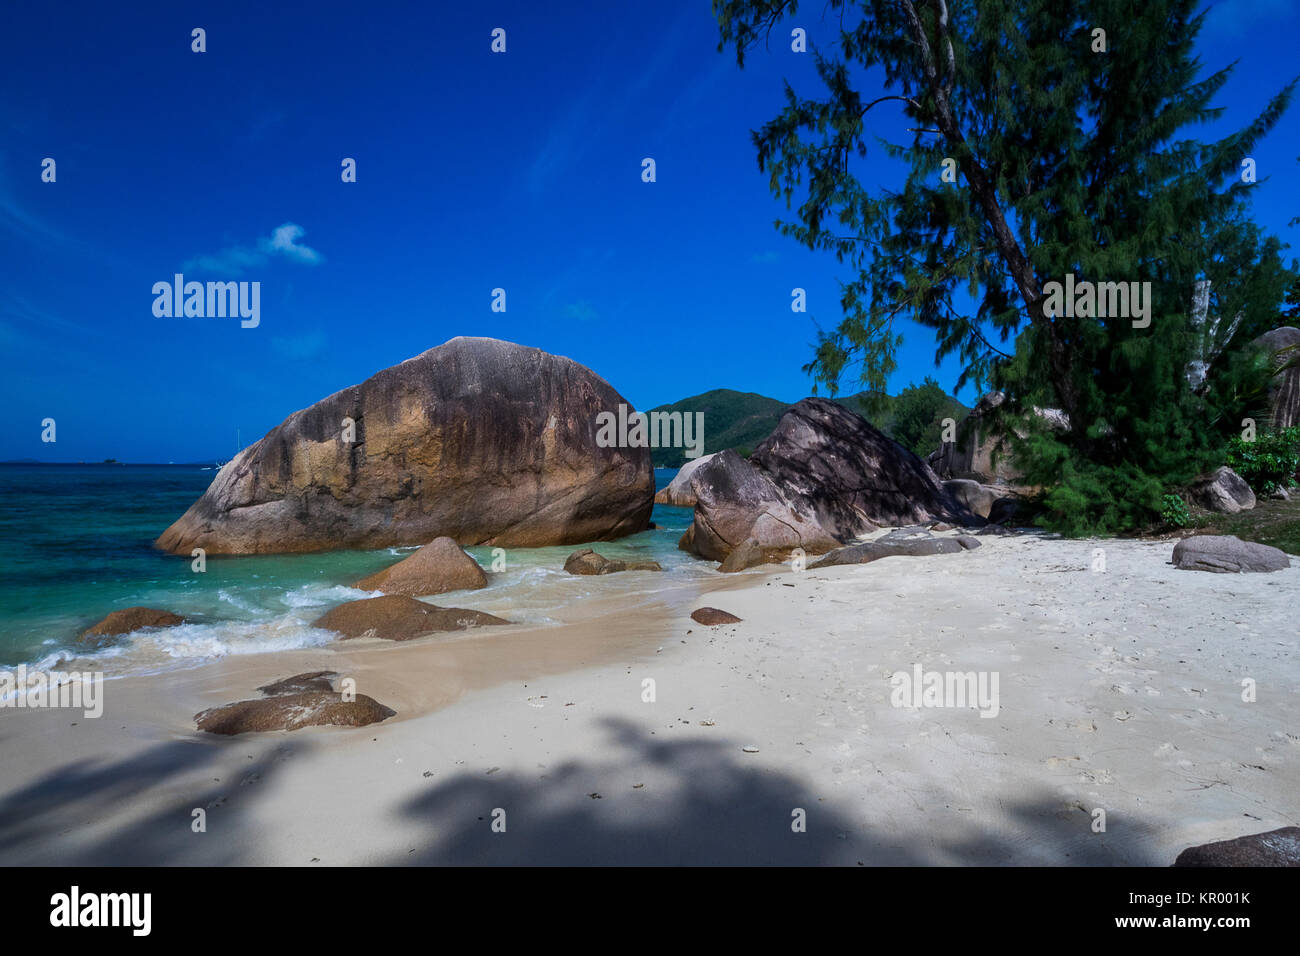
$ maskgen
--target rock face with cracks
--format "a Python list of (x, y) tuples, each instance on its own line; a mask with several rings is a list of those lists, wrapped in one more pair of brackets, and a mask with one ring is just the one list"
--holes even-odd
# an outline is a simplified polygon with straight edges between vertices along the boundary
[(771, 561), (800, 547), (807, 555), (825, 553), (883, 525), (903, 525), (942, 520), (960, 524), (978, 523), (978, 519), (946, 492), (927, 464), (853, 413), (826, 399), (808, 397), (789, 409), (747, 462), (728, 449), (694, 471), (691, 481), (696, 498), (694, 521), (679, 544), (684, 550), (721, 562), (743, 545), (747, 552)]
[(161, 549), (186, 556), (199, 547), (211, 554), (246, 554), (420, 545), (445, 535), (460, 544), (529, 547), (612, 539), (647, 529), (655, 490), (649, 448), (599, 447), (596, 439), (600, 412), (616, 413), (626, 400), (594, 372), (566, 358), (500, 340), (459, 337), (296, 412), (224, 466), (203, 496), (154, 542)]

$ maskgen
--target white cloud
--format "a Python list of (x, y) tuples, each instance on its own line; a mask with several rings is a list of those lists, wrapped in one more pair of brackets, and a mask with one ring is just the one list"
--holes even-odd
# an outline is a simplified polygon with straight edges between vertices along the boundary
[(230, 275), (238, 275), (249, 269), (265, 265), (271, 258), (282, 257), (301, 264), (316, 265), (324, 261), (324, 257), (317, 251), (297, 241), (306, 233), (302, 226), (289, 222), (275, 228), (270, 237), (259, 238), (255, 247), (233, 246), (214, 254), (196, 256), (182, 264), (182, 272), (194, 271)]

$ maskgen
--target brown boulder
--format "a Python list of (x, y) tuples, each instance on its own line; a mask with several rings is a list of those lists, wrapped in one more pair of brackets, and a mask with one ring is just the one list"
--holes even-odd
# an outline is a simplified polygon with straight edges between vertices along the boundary
[(717, 626), (742, 622), (742, 619), (722, 610), (710, 607), (703, 607), (692, 612), (691, 619), (705, 626)]
[(725, 573), (733, 573), (766, 564), (782, 564), (793, 556), (792, 549), (781, 547), (765, 547), (753, 538), (749, 538), (731, 550), (719, 566), (718, 571)]
[(565, 562), (564, 569), (567, 573), (575, 575), (600, 575), (625, 571), (662, 571), (662, 567), (655, 561), (638, 561), (630, 562), (614, 559), (608, 559), (589, 548), (575, 550)]
[(1188, 848), (1179, 853), (1173, 867), (1220, 867), (1231, 866), (1268, 867), (1300, 867), (1300, 827), (1294, 826)]
[(258, 690), (265, 696), (277, 696), (301, 693), (311, 691), (331, 691), (333, 687), (333, 679), (338, 676), (336, 672), (328, 671), (319, 671), (296, 675), (259, 687)]
[(205, 710), (195, 715), (197, 730), (220, 735), (232, 735), (251, 732), (291, 731), (310, 726), (326, 725), (358, 727), (382, 721), (394, 716), (396, 712), (365, 695), (357, 694), (354, 700), (345, 701), (342, 694), (319, 690), (243, 701)]
[(840, 543), (818, 523), (811, 509), (790, 501), (766, 473), (728, 449), (714, 455), (711, 461), (696, 471), (692, 478), (692, 486), (697, 498), (693, 522), (678, 545), (682, 549), (711, 560), (723, 561), (742, 541), (753, 540), (761, 547), (775, 550), (801, 547), (808, 553), (821, 554)]
[(450, 537), (440, 537), (392, 566), (358, 581), (353, 587), (363, 590), (378, 590), (388, 594), (415, 596), (431, 595), (456, 590), (480, 589), (487, 586), (487, 576), (477, 562)]
[(143, 628), (152, 627), (170, 627), (185, 623), (185, 618), (168, 611), (136, 606), (112, 612), (96, 624), (82, 632), (79, 638), (80, 643), (97, 643), (108, 637), (130, 633)]
[(612, 539), (646, 529), (655, 491), (649, 448), (600, 447), (597, 442), (598, 414), (615, 414), (626, 400), (594, 372), (568, 359), (496, 339), (459, 337), (298, 411), (223, 467), (202, 497), (154, 543), (163, 550), (188, 555), (197, 546), (212, 554), (244, 554), (415, 545), (446, 536), (463, 545), (483, 544), (528, 547)]
[(403, 641), (434, 633), (459, 630), (475, 626), (504, 625), (510, 622), (480, 611), (438, 607), (404, 595), (387, 595), (380, 597), (348, 602), (333, 609), (314, 622), (313, 626), (341, 634), (344, 639), (370, 637), (396, 641)]

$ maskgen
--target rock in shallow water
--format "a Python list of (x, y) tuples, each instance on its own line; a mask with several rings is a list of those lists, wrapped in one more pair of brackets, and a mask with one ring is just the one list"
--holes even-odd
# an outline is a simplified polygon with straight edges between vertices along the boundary
[(86, 644), (101, 643), (114, 636), (123, 635), (147, 627), (169, 627), (186, 623), (184, 618), (169, 611), (137, 606), (112, 612), (79, 636), (79, 643)]
[(344, 639), (368, 637), (397, 641), (409, 640), (433, 633), (461, 630), (472, 626), (503, 625), (511, 623), (487, 613), (474, 610), (438, 607), (403, 595), (387, 595), (342, 604), (315, 621), (312, 626), (340, 633)]
[(445, 535), (460, 543), (529, 547), (612, 539), (647, 528), (655, 489), (649, 448), (600, 447), (596, 440), (600, 412), (615, 414), (626, 400), (594, 372), (566, 358), (496, 339), (459, 337), (296, 412), (222, 468), (205, 494), (154, 543), (163, 550), (186, 555), (199, 546), (211, 554), (246, 554), (417, 545)]
[(609, 559), (588, 548), (574, 551), (565, 562), (564, 569), (567, 573), (575, 575), (600, 575), (625, 571), (663, 571), (659, 563), (651, 560), (630, 562), (614, 559)]
[(1254, 542), (1244, 541), (1231, 535), (1199, 535), (1183, 539), (1174, 546), (1172, 560), (1177, 569), (1227, 573), (1252, 572), (1271, 572), (1287, 568), (1291, 565), (1287, 554), (1279, 549)]
[(359, 590), (378, 590), (388, 594), (406, 595), (414, 597), (432, 595), (454, 590), (479, 589), (487, 586), (487, 576), (477, 562), (449, 537), (440, 537), (399, 562), (352, 585)]

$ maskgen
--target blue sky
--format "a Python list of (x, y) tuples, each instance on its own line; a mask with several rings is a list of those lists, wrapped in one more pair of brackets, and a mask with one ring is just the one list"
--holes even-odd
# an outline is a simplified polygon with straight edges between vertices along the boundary
[[(780, 110), (783, 76), (808, 95), (818, 91), (810, 60), (777, 41), (738, 70), (731, 53), (720, 54), (707, 0), (662, 0), (654, 5), (498, 3), (269, 4), (262, 2), (7, 4), (0, 16), (0, 350), (3, 361), (0, 459), (188, 461), (230, 457), (238, 428), (248, 445), (296, 409), (459, 334), (505, 338), (569, 356), (599, 372), (640, 409), (723, 386), (795, 400), (807, 394), (813, 321), (834, 325), (844, 267), (777, 234), (772, 221), (785, 213), (758, 170), (749, 133)], [(1204, 138), (1241, 126), (1296, 72), (1300, 5), (1289, 0), (1230, 0), (1217, 6), (1200, 43), (1206, 69), (1242, 61), (1220, 102), (1227, 114)], [(187, 278), (261, 281), (261, 324), (244, 330), (237, 319), (156, 318), (151, 287), (183, 270)], [(1300, 212), (1300, 105), (1255, 153), (1263, 183), (1255, 196), (1258, 221), (1300, 250), (1300, 231), (1286, 222)], [(934, 369), (930, 334), (909, 328), (892, 390), (932, 373), (951, 388), (956, 366)], [(820, 4), (809, 4), (792, 24), (826, 37)], [(879, 156), (867, 167), (881, 184), (898, 180)], [(791, 313), (790, 292), (807, 289), (809, 314)], [(342, 158), (357, 159), (357, 183), (340, 182)], [(489, 51), (494, 27), (507, 29), (507, 53)], [(57, 420), (57, 444), (41, 443), (41, 420)], [(641, 159), (656, 159), (657, 183), (641, 182)], [(193, 27), (207, 32), (207, 53), (190, 52)], [(57, 182), (41, 182), (43, 158), (57, 160)], [(496, 287), (506, 289), (507, 312), (489, 308)]]

